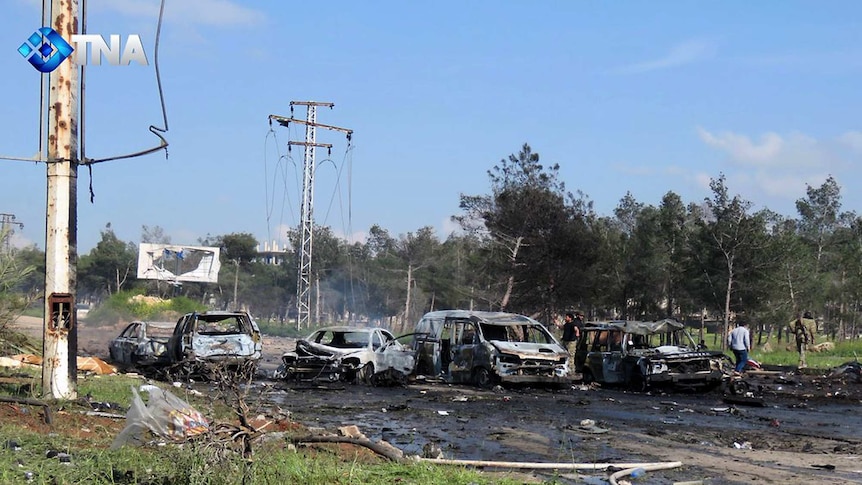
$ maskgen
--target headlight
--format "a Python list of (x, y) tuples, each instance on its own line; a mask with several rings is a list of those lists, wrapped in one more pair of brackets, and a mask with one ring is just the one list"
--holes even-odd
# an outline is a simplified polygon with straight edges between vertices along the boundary
[(502, 354), (498, 356), (499, 363), (514, 364), (518, 364), (521, 362), (520, 358), (514, 355), (504, 354)]

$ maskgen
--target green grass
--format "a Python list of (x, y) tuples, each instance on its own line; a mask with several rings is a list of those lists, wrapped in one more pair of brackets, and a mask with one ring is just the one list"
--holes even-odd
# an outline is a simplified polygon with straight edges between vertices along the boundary
[[(862, 356), (862, 339), (853, 341), (843, 341), (836, 343), (834, 350), (823, 352), (806, 352), (806, 358), (808, 368), (827, 370), (856, 359), (856, 355)], [(799, 361), (799, 354), (795, 351), (795, 342), (778, 344), (771, 342), (773, 350), (769, 352), (764, 352), (756, 347), (750, 355), (751, 358), (765, 365), (784, 366), (797, 366)], [(828, 340), (822, 338), (818, 338), (818, 344)], [(788, 345), (794, 350), (785, 350)]]
[[(245, 483), (280, 485), (286, 483), (321, 484), (365, 484), (388, 483), (445, 485), (468, 484), (516, 484), (524, 481), (504, 474), (488, 474), (462, 467), (436, 466), (425, 463), (393, 463), (362, 453), (328, 452), (335, 448), (290, 449), (286, 437), (254, 442), (252, 460), (247, 460), (223, 443), (198, 439), (182, 444), (131, 446), (110, 450), (110, 446), (123, 422), (111, 428), (87, 419), (81, 412), (84, 408), (73, 402), (51, 402), (54, 413), (54, 432), (30, 428), (25, 418), (0, 420), (0, 436), (3, 442), (14, 440), (22, 449), (15, 451), (5, 447), (0, 448), (0, 483), (69, 484), (200, 484), (213, 485)], [(128, 408), (132, 397), (130, 386), (140, 386), (142, 379), (118, 376), (83, 376), (78, 378), (78, 394), (102, 402), (116, 402)], [(227, 420), (231, 413), (226, 405), (206, 397), (187, 396), (179, 389), (165, 387), (211, 417), (214, 411), (218, 420)], [(32, 377), (33, 397), (39, 397), (40, 373), (38, 369), (22, 371), (16, 369), (15, 375), (25, 374)], [(15, 405), (19, 410), (30, 415), (29, 423), (38, 422), (39, 406)], [(70, 454), (71, 464), (61, 463), (58, 458), (45, 456), (49, 450)], [(2, 384), (0, 394), (16, 394), (10, 384)], [(26, 482), (25, 472), (32, 472), (33, 480)], [(79, 431), (86, 427), (89, 435), (83, 437)]]

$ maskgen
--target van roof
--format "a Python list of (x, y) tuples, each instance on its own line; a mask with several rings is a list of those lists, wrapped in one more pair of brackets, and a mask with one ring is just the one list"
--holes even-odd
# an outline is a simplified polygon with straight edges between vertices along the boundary
[(648, 335), (673, 331), (684, 328), (683, 324), (673, 319), (661, 319), (663, 320), (651, 321), (616, 320), (601, 322), (589, 322), (586, 326), (587, 329), (594, 328), (614, 330), (620, 330), (624, 332), (639, 335)]
[(475, 311), (463, 310), (443, 310), (426, 313), (422, 319), (436, 320), (449, 319), (467, 319), (483, 323), (494, 325), (510, 325), (539, 324), (539, 322), (529, 317), (519, 314), (503, 312)]

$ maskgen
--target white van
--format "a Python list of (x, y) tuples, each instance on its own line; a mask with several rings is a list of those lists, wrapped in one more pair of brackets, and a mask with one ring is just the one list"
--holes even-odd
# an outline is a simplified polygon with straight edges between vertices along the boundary
[(508, 383), (531, 383), (566, 384), (570, 382), (568, 363), (569, 354), (555, 338), (541, 323), (526, 316), (511, 313), (456, 310), (446, 310), (426, 313), (416, 326), (413, 344), (417, 354), (417, 374), (440, 376), (451, 382), (471, 382), (483, 387), (489, 387), (497, 382)]

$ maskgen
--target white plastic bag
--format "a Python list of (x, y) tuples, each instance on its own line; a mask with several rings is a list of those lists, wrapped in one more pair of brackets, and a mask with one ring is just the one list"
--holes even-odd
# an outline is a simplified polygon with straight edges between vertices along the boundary
[(149, 392), (149, 401), (145, 404), (137, 390), (132, 386), (133, 399), (126, 417), (127, 425), (115, 439), (110, 449), (115, 449), (127, 444), (140, 444), (143, 439), (143, 431), (149, 430), (156, 435), (171, 440), (181, 440), (185, 438), (206, 432), (209, 428), (209, 423), (203, 415), (186, 402), (170, 392), (151, 385), (143, 385), (140, 390)]

